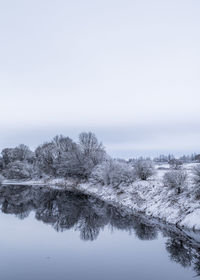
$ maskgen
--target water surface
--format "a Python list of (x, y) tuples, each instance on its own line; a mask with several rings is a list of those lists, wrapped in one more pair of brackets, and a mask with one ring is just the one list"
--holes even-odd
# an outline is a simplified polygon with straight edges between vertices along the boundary
[(0, 202), (1, 206), (0, 221), (0, 271), (1, 279), (7, 280), (58, 279), (82, 280), (109, 279), (122, 280), (135, 279), (148, 280), (152, 279), (181, 280), (199, 279), (200, 271), (200, 244), (188, 238), (175, 229), (155, 224), (141, 216), (134, 215), (105, 203), (95, 198), (78, 193), (35, 186), (2, 186), (0, 190)]

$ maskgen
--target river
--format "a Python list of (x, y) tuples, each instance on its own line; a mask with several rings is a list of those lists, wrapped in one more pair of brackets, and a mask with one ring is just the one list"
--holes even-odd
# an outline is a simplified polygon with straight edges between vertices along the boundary
[(80, 193), (37, 186), (11, 185), (13, 186), (0, 186), (0, 203), (1, 207), (0, 220), (0, 274), (2, 280), (53, 280), (57, 279), (62, 280), (66, 279), (73, 280), (128, 280), (132, 279), (141, 280), (179, 280), (200, 279), (200, 242), (194, 238), (189, 238), (177, 228), (156, 223), (143, 217), (105, 203), (98, 199)]

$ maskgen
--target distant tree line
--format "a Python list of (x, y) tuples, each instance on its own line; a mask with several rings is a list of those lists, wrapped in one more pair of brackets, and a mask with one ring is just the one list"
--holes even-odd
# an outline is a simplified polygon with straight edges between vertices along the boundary
[(179, 157), (178, 158), (173, 155), (174, 154), (164, 155), (160, 155), (159, 157), (155, 157), (153, 160), (154, 162), (159, 163), (169, 163), (175, 159), (176, 159), (183, 163), (200, 162), (200, 154), (193, 153), (190, 155), (183, 155)]

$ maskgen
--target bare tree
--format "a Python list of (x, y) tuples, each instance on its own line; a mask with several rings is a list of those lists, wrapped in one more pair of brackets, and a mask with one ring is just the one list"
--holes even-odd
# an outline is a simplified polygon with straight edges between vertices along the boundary
[(170, 160), (169, 163), (171, 169), (177, 170), (181, 169), (181, 168), (183, 164), (183, 163), (180, 159), (176, 159), (174, 158)]
[(163, 182), (164, 186), (169, 188), (170, 189), (175, 189), (176, 193), (179, 194), (180, 194), (182, 190), (183, 190), (187, 183), (187, 173), (185, 171), (181, 170), (171, 170), (173, 171), (166, 172), (163, 177)]
[(142, 180), (147, 180), (147, 179), (155, 174), (155, 168), (153, 162), (151, 160), (139, 159), (137, 160), (136, 160), (134, 164), (135, 172), (138, 178)]
[(198, 164), (198, 165), (194, 167), (193, 174), (194, 175), (193, 178), (193, 182), (194, 184), (196, 189), (195, 192), (197, 198), (200, 199), (200, 164)]
[(80, 159), (81, 163), (82, 172), (84, 177), (88, 178), (95, 166), (101, 163), (105, 158), (106, 157), (106, 153), (102, 143), (99, 143), (96, 137), (93, 133), (89, 132), (88, 133), (84, 132), (82, 132), (79, 136), (79, 145), (81, 153)]

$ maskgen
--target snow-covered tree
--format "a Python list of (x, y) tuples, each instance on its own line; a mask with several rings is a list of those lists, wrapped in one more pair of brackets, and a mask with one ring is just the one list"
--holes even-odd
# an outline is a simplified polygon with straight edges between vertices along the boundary
[(198, 165), (194, 167), (193, 172), (193, 181), (195, 188), (195, 193), (198, 199), (199, 197), (200, 199), (200, 164), (198, 164)]
[(32, 178), (33, 174), (34, 174), (33, 167), (32, 165), (27, 162), (17, 161), (15, 161), (8, 164), (6, 169), (3, 171), (3, 175), (8, 179), (28, 179)]
[(2, 150), (2, 157), (4, 166), (5, 166), (10, 163), (16, 160), (16, 156), (14, 151), (16, 151), (12, 148), (6, 148)]
[(181, 168), (183, 164), (183, 163), (180, 159), (176, 159), (174, 158), (170, 160), (169, 163), (171, 169), (177, 170), (181, 169)]
[(194, 160), (198, 162), (200, 162), (200, 154), (196, 154), (198, 155), (195, 155)]
[(99, 143), (95, 135), (91, 132), (85, 133), (87, 132), (83, 132), (79, 134), (79, 143), (78, 143), (82, 153), (83, 153), (84, 157), (91, 160), (94, 166), (102, 162), (105, 157), (105, 150), (102, 144), (103, 143)]
[(164, 186), (170, 189), (175, 189), (176, 193), (179, 194), (181, 193), (186, 186), (187, 184), (187, 177), (188, 177), (186, 172), (182, 170), (173, 170), (166, 172), (163, 177), (163, 182)]
[(34, 154), (29, 148), (29, 147), (23, 144), (21, 144), (15, 148), (16, 160), (22, 161), (26, 161), (32, 163), (34, 159)]
[(65, 137), (61, 135), (60, 136), (56, 136), (53, 140), (54, 150), (55, 155), (54, 156), (53, 165), (56, 170), (56, 175), (58, 176), (62, 176), (66, 177), (70, 176), (74, 176), (77, 171), (77, 167), (80, 163), (79, 162), (79, 155), (80, 153), (78, 145), (74, 142), (69, 137)]
[(56, 169), (54, 165), (55, 155), (56, 157), (55, 147), (53, 143), (51, 142), (47, 142), (37, 147), (37, 149), (35, 151), (35, 155), (36, 159), (35, 164), (39, 171), (41, 175), (44, 173), (55, 176), (56, 174)]
[(29, 148), (29, 147), (23, 144), (20, 145), (14, 148), (7, 148), (2, 150), (2, 155), (3, 165), (5, 166), (12, 162), (17, 161), (27, 161), (32, 163), (34, 160), (34, 154)]
[(142, 180), (147, 180), (147, 179), (155, 174), (155, 168), (153, 162), (151, 160), (139, 159), (134, 162), (134, 164), (135, 172), (137, 177)]
[(99, 143), (96, 137), (93, 133), (89, 132), (88, 133), (84, 132), (82, 132), (79, 136), (79, 140), (78, 144), (80, 149), (79, 160), (81, 165), (82, 175), (87, 178), (89, 177), (95, 166), (96, 166), (105, 160), (106, 156), (106, 153), (102, 143)]
[(4, 164), (3, 159), (4, 158), (0, 157), (0, 171), (2, 171), (4, 167)]
[(77, 144), (68, 137), (61, 136), (55, 136), (51, 142), (47, 142), (39, 146), (35, 151), (35, 155), (36, 159), (35, 163), (39, 170), (44, 173), (53, 176), (59, 176), (66, 177), (71, 176), (88, 178), (92, 171), (95, 166), (101, 162), (104, 158), (106, 153), (101, 143), (99, 143), (95, 135), (91, 133), (81, 133), (79, 136), (79, 143)]
[(109, 160), (103, 162), (97, 166), (94, 170), (91, 175), (91, 181), (95, 183), (99, 183), (103, 185), (110, 185), (114, 187), (116, 187), (120, 185), (126, 185), (130, 184), (134, 181), (135, 181), (136, 177), (134, 169), (128, 163), (121, 161), (109, 159)]

